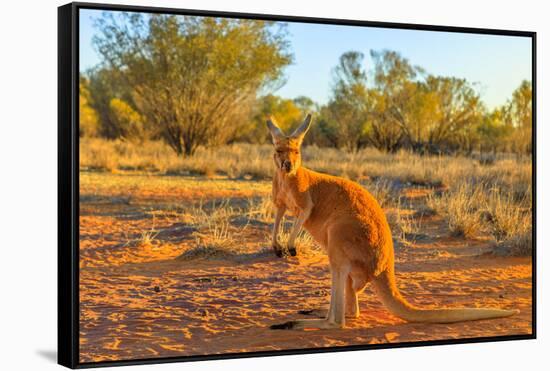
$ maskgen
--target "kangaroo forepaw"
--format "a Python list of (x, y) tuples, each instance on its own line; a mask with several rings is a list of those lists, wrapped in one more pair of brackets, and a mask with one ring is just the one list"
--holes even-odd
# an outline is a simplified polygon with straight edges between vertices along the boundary
[(297, 255), (297, 251), (295, 246), (289, 246), (288, 249), (288, 251), (291, 256), (295, 256)]
[(282, 246), (277, 242), (274, 242), (272, 245), (272, 247), (274, 251), (276, 256), (280, 258), (282, 258), (284, 255)]

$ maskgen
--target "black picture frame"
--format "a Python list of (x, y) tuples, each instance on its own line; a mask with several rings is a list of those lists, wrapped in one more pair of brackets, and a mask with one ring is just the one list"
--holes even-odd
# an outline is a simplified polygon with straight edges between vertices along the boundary
[[(503, 341), (516, 340), (536, 339), (537, 298), (536, 293), (536, 143), (536, 90), (536, 32), (479, 28), (456, 27), (401, 23), (375, 22), (371, 21), (244, 13), (138, 6), (86, 3), (75, 2), (58, 7), (58, 363), (69, 368), (86, 368), (93, 367), (226, 359), (360, 350)], [(522, 335), (453, 339), (383, 344), (371, 344), (334, 347), (236, 353), (139, 359), (83, 363), (79, 362), (79, 162), (79, 84), (79, 13), (80, 9), (88, 9), (135, 12), (159, 13), (249, 19), (388, 28), (496, 35), (519, 36), (531, 38), (532, 44), (532, 87), (533, 91), (532, 112), (533, 121), (532, 140), (533, 233), (532, 268), (532, 334)]]

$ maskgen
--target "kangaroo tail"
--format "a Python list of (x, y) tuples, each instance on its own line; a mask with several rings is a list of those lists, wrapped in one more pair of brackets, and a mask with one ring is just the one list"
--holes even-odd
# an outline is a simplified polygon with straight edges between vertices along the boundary
[(387, 309), (395, 315), (407, 321), (412, 322), (447, 323), (476, 320), (505, 317), (519, 313), (519, 310), (509, 310), (482, 308), (438, 309), (433, 310), (416, 308), (405, 300), (401, 295), (396, 285), (393, 267), (383, 272), (373, 280), (375, 290), (378, 296)]

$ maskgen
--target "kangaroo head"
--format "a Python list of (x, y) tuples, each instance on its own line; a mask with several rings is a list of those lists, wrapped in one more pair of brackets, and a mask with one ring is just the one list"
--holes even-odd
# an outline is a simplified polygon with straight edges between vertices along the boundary
[(273, 157), (276, 168), (281, 171), (287, 174), (295, 174), (297, 170), (301, 165), (301, 145), (306, 134), (309, 129), (311, 122), (311, 114), (308, 113), (303, 123), (289, 136), (285, 135), (271, 116), (266, 122), (271, 134), (275, 150)]

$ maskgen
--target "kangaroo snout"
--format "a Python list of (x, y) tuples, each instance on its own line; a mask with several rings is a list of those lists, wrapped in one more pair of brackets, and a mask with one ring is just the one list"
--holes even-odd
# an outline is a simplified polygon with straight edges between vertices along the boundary
[(286, 172), (290, 172), (292, 165), (290, 161), (288, 160), (284, 160), (282, 163), (282, 169), (286, 171)]

